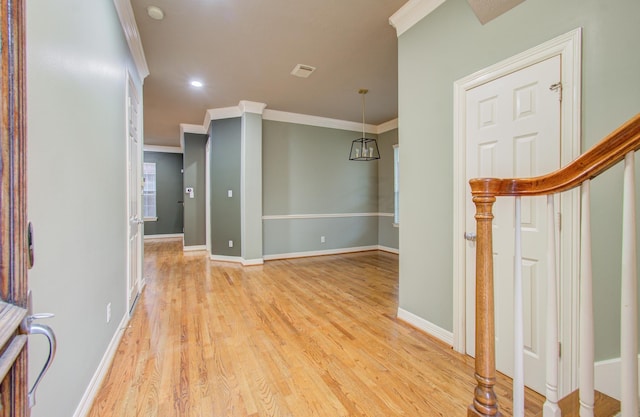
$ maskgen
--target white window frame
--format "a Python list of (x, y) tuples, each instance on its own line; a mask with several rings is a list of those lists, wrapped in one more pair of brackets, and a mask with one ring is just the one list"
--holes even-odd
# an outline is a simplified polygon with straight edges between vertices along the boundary
[(400, 191), (399, 174), (399, 144), (393, 145), (394, 153), (394, 218), (393, 223), (394, 227), (399, 227), (399, 195)]
[[(154, 162), (143, 162), (143, 191), (142, 193), (143, 201), (142, 205), (144, 221), (157, 221), (157, 164)], [(149, 167), (153, 167), (153, 173), (151, 174), (147, 171)], [(150, 207), (152, 208), (152, 212), (148, 212)], [(152, 198), (152, 200), (148, 202), (148, 198)]]

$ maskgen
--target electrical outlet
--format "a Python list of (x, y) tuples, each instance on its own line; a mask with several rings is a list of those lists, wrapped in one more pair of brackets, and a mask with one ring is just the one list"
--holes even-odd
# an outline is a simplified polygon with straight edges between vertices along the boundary
[(229, 240), (228, 245), (231, 249), (233, 246), (233, 240)]
[(109, 323), (111, 319), (111, 303), (108, 303), (106, 307), (106, 322)]
[(325, 236), (321, 236), (320, 238), (320, 242), (323, 243), (325, 243), (326, 239), (325, 240)]

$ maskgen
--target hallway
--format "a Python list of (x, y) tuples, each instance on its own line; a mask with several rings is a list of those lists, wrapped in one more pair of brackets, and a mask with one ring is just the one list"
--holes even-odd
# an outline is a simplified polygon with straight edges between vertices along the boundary
[[(152, 240), (145, 243), (145, 273), (147, 284), (123, 337), (111, 369), (105, 379), (89, 415), (93, 417), (158, 416), (297, 416), (464, 416), (471, 400), (474, 384), (472, 359), (453, 352), (451, 348), (396, 320), (398, 289), (398, 255), (377, 251), (331, 256), (273, 261), (252, 267), (209, 261), (204, 252), (182, 253), (182, 240)], [(503, 414), (510, 415), (510, 380), (500, 376), (496, 388)], [(534, 416), (541, 411), (542, 398), (528, 391), (527, 416)]]

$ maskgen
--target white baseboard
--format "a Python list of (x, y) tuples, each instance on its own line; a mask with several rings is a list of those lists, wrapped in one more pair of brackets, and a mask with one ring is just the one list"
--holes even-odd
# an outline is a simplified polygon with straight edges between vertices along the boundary
[[(612, 359), (596, 362), (594, 368), (594, 388), (599, 391), (615, 399), (620, 400), (621, 398), (621, 359), (619, 358)], [(638, 359), (640, 363), (640, 354)]]
[(232, 256), (218, 255), (210, 254), (210, 259), (214, 261), (230, 262), (237, 263), (243, 263), (243, 259), (242, 258), (237, 256)]
[(357, 252), (375, 250), (379, 249), (379, 245), (370, 245), (372, 246), (367, 246), (335, 249), (318, 251), (293, 252), (289, 253), (276, 254), (268, 255), (264, 255), (264, 260), (273, 260), (306, 257), (341, 254)]
[(262, 265), (264, 264), (264, 260), (262, 258), (254, 259), (246, 259), (242, 258), (242, 262), (241, 260), (243, 266), (251, 266)]
[(378, 250), (396, 254), (399, 254), (399, 249), (378, 245)]
[(183, 250), (184, 252), (195, 251), (206, 251), (207, 249), (206, 245), (194, 245), (190, 246), (183, 246)]
[(440, 340), (451, 346), (453, 345), (453, 333), (442, 328), (414, 314), (403, 309), (398, 308), (397, 318), (415, 327)]
[(162, 239), (171, 238), (183, 238), (184, 235), (181, 233), (177, 234), (160, 234), (148, 235), (144, 235), (144, 240)]
[(244, 266), (248, 266), (263, 265), (265, 261), (261, 258), (255, 259), (250, 259), (248, 260), (241, 257), (234, 256), (216, 255), (213, 254), (209, 256), (212, 261), (230, 262), (242, 264)]
[(117, 350), (125, 329), (129, 321), (130, 317), (126, 312), (111, 340), (103, 356), (101, 361), (87, 387), (72, 417), (84, 417), (88, 415), (103, 380), (109, 369)]

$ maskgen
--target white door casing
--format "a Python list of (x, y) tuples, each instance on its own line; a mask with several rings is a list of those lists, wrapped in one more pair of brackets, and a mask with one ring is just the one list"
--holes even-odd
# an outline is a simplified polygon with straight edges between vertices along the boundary
[(130, 77), (128, 77), (127, 98), (127, 184), (127, 208), (128, 230), (127, 263), (128, 267), (127, 276), (127, 310), (130, 312), (142, 287), (142, 240), (140, 231), (142, 222), (141, 203), (142, 186), (141, 177), (142, 145), (140, 137), (140, 102), (134, 85)]
[[(467, 326), (474, 326), (475, 311), (467, 308), (467, 284), (475, 285), (475, 272), (468, 274), (467, 261), (470, 257), (475, 264), (475, 248), (463, 238), (465, 232), (475, 232), (475, 221), (469, 230), (466, 217), (473, 219), (475, 208), (470, 200), (468, 178), (475, 176), (467, 173), (467, 151), (466, 144), (469, 95), (478, 87), (532, 66), (555, 56), (559, 58), (563, 100), (560, 106), (560, 164), (565, 165), (580, 154), (580, 69), (581, 29), (566, 34), (462, 79), (454, 83), (454, 237), (454, 349), (464, 354), (469, 346), (471, 354), (475, 340), (467, 340)], [(560, 276), (565, 276), (559, 286), (560, 302), (560, 336), (563, 354), (560, 365), (560, 395), (568, 394), (577, 384), (577, 303), (572, 302), (577, 294), (577, 278), (579, 235), (579, 196), (575, 193), (566, 193), (557, 198), (563, 227), (559, 242), (560, 262)], [(505, 242), (495, 240), (502, 233), (495, 230), (499, 225), (494, 224), (494, 252), (513, 251), (513, 225), (509, 226)], [(511, 151), (505, 151), (521, 170), (508, 173), (495, 172), (495, 176), (528, 176), (525, 167), (530, 159), (515, 159)], [(531, 333), (532, 326), (540, 325), (543, 332), (544, 320), (524, 323), (529, 329), (527, 343), (543, 347), (539, 332)], [(502, 297), (506, 291), (512, 299), (511, 286), (507, 289), (498, 285), (498, 281), (504, 273), (504, 267), (495, 271), (496, 287), (496, 297)], [(516, 148), (520, 154), (532, 144), (531, 135), (528, 139), (521, 134)], [(505, 209), (509, 212), (508, 217), (513, 218), (512, 199), (496, 203), (496, 210)], [(505, 358), (497, 346), (497, 362), (512, 361), (512, 342), (508, 341), (507, 345), (511, 353)], [(524, 274), (537, 268), (531, 256), (525, 263)], [(523, 219), (531, 218), (537, 211), (528, 211), (523, 198)], [(521, 100), (527, 101), (530, 86), (518, 91)], [(508, 337), (502, 330), (506, 324), (496, 322), (497, 336)], [(481, 151), (489, 154), (498, 150), (485, 143)], [(491, 99), (479, 111), (491, 112)], [(530, 238), (531, 225), (523, 225), (523, 236), (528, 233)], [(529, 346), (528, 359), (537, 355), (531, 351), (535, 346)], [(500, 319), (501, 310), (496, 308), (496, 320)], [(478, 168), (485, 177), (487, 167)], [(531, 311), (532, 304), (525, 304), (526, 310)], [(527, 250), (527, 241), (523, 239), (523, 247)], [(509, 278), (514, 274), (507, 267)], [(496, 298), (496, 307), (503, 302)], [(544, 374), (544, 364), (540, 370)]]
[(205, 218), (206, 240), (206, 247), (208, 256), (211, 256), (211, 200), (211, 189), (210, 191), (211, 183), (211, 154), (212, 140), (210, 136), (207, 140), (205, 147)]

